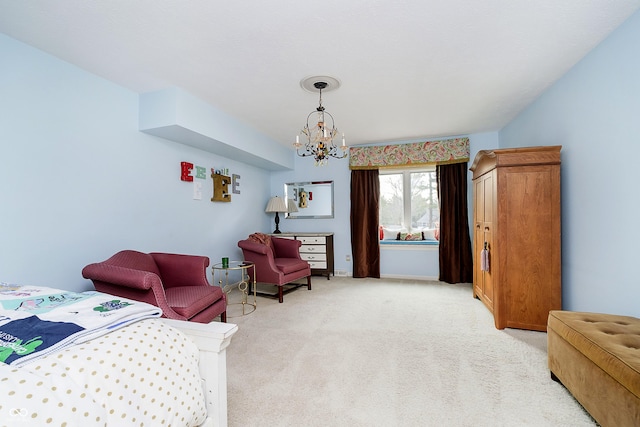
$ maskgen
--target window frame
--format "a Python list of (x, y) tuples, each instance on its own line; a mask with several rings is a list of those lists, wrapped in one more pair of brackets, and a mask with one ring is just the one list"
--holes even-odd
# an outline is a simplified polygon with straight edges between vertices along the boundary
[[(403, 167), (385, 168), (379, 170), (379, 176), (388, 175), (402, 175), (402, 201), (403, 211), (401, 227), (406, 228), (408, 232), (412, 232), (411, 227), (411, 175), (414, 173), (436, 173), (436, 164), (432, 165), (423, 165), (412, 167)], [(439, 245), (439, 240), (434, 240), (407, 241), (387, 240), (380, 240), (381, 243), (391, 244), (396, 245), (400, 244), (413, 245), (425, 245)], [(382, 206), (380, 206), (379, 216)], [(379, 226), (383, 226), (382, 221)], [(438, 210), (439, 208), (439, 200), (438, 202)], [(380, 197), (382, 200), (382, 193)]]

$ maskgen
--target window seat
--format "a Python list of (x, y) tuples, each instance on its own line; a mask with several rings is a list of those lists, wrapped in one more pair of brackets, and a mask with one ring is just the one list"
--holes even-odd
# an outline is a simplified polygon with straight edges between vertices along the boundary
[(381, 246), (388, 245), (398, 245), (421, 246), (426, 245), (435, 246), (439, 245), (439, 240), (412, 240), (414, 241), (408, 240), (381, 240), (380, 243)]

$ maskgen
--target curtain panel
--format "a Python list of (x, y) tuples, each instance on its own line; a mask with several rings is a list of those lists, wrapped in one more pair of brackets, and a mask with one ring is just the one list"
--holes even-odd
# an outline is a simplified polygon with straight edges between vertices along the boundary
[(406, 167), (430, 164), (444, 164), (468, 162), (470, 154), (469, 139), (465, 137), (436, 141), (402, 144), (371, 146), (355, 146), (349, 148), (349, 166), (351, 170), (368, 170), (389, 167)]
[(467, 186), (467, 163), (462, 163), (436, 166), (440, 213), (439, 280), (448, 283), (473, 283), (473, 263), (468, 219)]
[(380, 195), (378, 169), (373, 170), (356, 170), (351, 172), (351, 240), (353, 260), (353, 268), (352, 277), (357, 278), (363, 278), (367, 277), (380, 278), (379, 218), (379, 199)]

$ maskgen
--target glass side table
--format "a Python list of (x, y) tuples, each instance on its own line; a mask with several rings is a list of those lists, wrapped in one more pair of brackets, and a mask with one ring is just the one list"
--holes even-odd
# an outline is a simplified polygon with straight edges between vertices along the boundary
[[(229, 261), (228, 266), (223, 267), (222, 263), (212, 265), (213, 282), (218, 284), (221, 288), (228, 296), (231, 291), (237, 288), (241, 294), (241, 303), (227, 303), (227, 306), (232, 305), (242, 305), (242, 314), (234, 316), (227, 312), (227, 317), (237, 317), (252, 313), (256, 309), (257, 305), (256, 280), (255, 267), (254, 263), (243, 261)], [(253, 276), (253, 303), (248, 302), (249, 290), (250, 289), (251, 276)], [(252, 275), (248, 274), (250, 269), (252, 269)], [(239, 274), (234, 274), (235, 271)]]

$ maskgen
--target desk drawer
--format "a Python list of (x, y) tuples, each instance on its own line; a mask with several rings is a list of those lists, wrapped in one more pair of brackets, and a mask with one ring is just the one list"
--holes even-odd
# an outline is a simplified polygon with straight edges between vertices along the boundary
[(326, 246), (322, 245), (302, 245), (299, 249), (300, 254), (305, 253), (326, 253)]
[(327, 258), (325, 253), (300, 253), (300, 255), (302, 259), (310, 262), (313, 261), (326, 261)]
[(297, 240), (301, 241), (303, 245), (309, 245), (307, 244), (318, 245), (326, 245), (326, 238), (323, 236), (311, 236), (303, 237), (299, 236), (298, 235)]
[(320, 269), (322, 270), (327, 268), (327, 264), (326, 261), (308, 261), (309, 264), (311, 269)]

